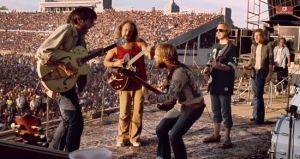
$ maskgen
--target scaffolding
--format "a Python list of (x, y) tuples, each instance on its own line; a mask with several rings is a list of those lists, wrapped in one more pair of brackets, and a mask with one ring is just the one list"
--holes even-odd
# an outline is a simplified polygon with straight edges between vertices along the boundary
[(268, 20), (273, 16), (276, 14), (276, 6), (294, 6), (292, 7), (299, 5), (300, 1), (296, 0), (248, 0), (247, 5), (247, 29), (256, 29), (260, 27), (260, 25), (264, 23), (264, 21)]
[(247, 29), (255, 29), (259, 28), (263, 21), (268, 20), (269, 18), (269, 6), (267, 0), (248, 0), (247, 5)]

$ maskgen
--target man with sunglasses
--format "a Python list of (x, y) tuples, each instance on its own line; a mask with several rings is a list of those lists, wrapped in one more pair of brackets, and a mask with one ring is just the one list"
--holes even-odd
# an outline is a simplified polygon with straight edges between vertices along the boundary
[(222, 120), (224, 120), (225, 134), (225, 139), (220, 148), (232, 148), (232, 143), (230, 137), (231, 128), (233, 124), (232, 120), (231, 107), (231, 97), (233, 93), (235, 74), (235, 69), (237, 65), (237, 48), (229, 40), (229, 32), (230, 32), (228, 24), (224, 23), (220, 23), (217, 27), (216, 32), (216, 36), (219, 42), (214, 45), (212, 53), (211, 53), (206, 67), (204, 70), (205, 78), (210, 80), (210, 87), (207, 89), (210, 93), (212, 110), (213, 111), (214, 133), (203, 140), (204, 143), (219, 142), (221, 141), (220, 128)]

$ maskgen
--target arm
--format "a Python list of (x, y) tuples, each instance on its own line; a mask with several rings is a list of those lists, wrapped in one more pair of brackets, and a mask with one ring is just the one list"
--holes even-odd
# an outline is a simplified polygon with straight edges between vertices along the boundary
[(288, 67), (290, 67), (291, 63), (291, 59), (289, 49), (286, 47), (285, 46), (286, 52), (286, 56), (288, 61), (287, 66)]
[(124, 60), (119, 60), (113, 61), (113, 59), (117, 51), (117, 50), (118, 49), (114, 48), (110, 50), (109, 50), (105, 57), (103, 62), (104, 66), (108, 68), (117, 67), (123, 67)]
[(170, 84), (170, 86), (167, 93), (162, 95), (159, 95), (157, 98), (157, 102), (160, 103), (171, 103), (175, 101), (178, 97), (179, 94), (182, 90), (185, 85), (188, 81), (188, 78), (186, 74), (183, 70), (184, 69), (177, 69), (173, 74)]
[(266, 82), (269, 82), (272, 78), (273, 71), (274, 65), (274, 55), (272, 47), (270, 44), (271, 43), (267, 44), (267, 48), (269, 59), (268, 58), (269, 62), (269, 67), (268, 65), (269, 69), (268, 74), (266, 78)]
[(47, 63), (52, 61), (55, 60), (53, 56), (55, 50), (60, 49), (61, 45), (67, 40), (71, 40), (66, 38), (69, 37), (70, 37), (72, 30), (71, 26), (67, 25), (63, 25), (58, 28), (45, 40), (39, 48), (36, 56), (39, 60), (43, 61), (43, 63)]

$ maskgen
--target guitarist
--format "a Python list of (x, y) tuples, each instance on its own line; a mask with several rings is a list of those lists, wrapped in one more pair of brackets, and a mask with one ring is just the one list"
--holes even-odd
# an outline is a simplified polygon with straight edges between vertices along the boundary
[(210, 88), (209, 89), (212, 106), (214, 126), (214, 133), (203, 140), (204, 143), (216, 142), (220, 142), (220, 127), (222, 120), (224, 120), (225, 134), (225, 139), (220, 148), (228, 148), (232, 147), (230, 135), (231, 128), (233, 124), (232, 120), (231, 105), (231, 97), (233, 93), (235, 74), (235, 69), (237, 65), (237, 49), (229, 40), (229, 34), (230, 32), (228, 24), (224, 23), (220, 23), (217, 27), (216, 32), (216, 36), (219, 42), (214, 45), (213, 50), (208, 61), (207, 66), (204, 70), (205, 76), (207, 78), (211, 78)]
[(157, 154), (156, 158), (171, 159), (171, 146), (172, 148), (176, 159), (186, 159), (187, 157), (186, 149), (182, 138), (184, 134), (188, 131), (195, 121), (201, 116), (205, 106), (204, 101), (203, 95), (200, 89), (201, 82), (192, 72), (187, 66), (183, 64), (178, 61), (178, 57), (176, 49), (173, 45), (165, 43), (161, 43), (156, 46), (154, 58), (156, 65), (159, 69), (167, 69), (169, 72), (169, 81), (170, 85), (166, 94), (158, 95), (153, 94), (149, 94), (148, 97), (149, 102), (153, 104), (160, 103), (171, 103), (177, 100), (177, 104), (170, 110), (166, 114), (162, 120), (161, 120), (156, 129), (156, 133), (158, 138), (158, 143)]
[[(52, 56), (55, 52), (57, 50), (69, 51), (75, 47), (79, 45), (86, 47), (85, 39), (85, 35), (92, 26), (94, 26), (94, 23), (97, 18), (96, 13), (91, 9), (87, 7), (78, 7), (70, 13), (67, 20), (67, 24), (65, 24), (57, 28), (42, 44), (39, 48), (37, 52), (37, 57), (45, 64), (54, 65), (58, 65), (58, 67), (63, 67), (67, 73), (76, 73), (77, 69), (76, 71), (72, 66), (67, 66), (55, 61), (54, 57)], [(63, 150), (69, 152), (79, 149), (80, 143), (80, 139), (83, 129), (83, 119), (80, 106), (79, 105), (79, 101), (75, 86), (71, 90), (58, 94), (58, 103), (60, 108), (62, 120), (58, 127), (50, 144), (48, 148)], [(77, 81), (77, 87), (79, 92), (83, 90), (87, 80), (86, 76), (80, 76)]]
[[(125, 146), (128, 141), (135, 147), (140, 147), (140, 135), (142, 131), (142, 126), (143, 104), (144, 100), (142, 88), (142, 85), (133, 81), (129, 81), (129, 82), (125, 88), (119, 91), (120, 113), (119, 118), (118, 131), (117, 142), (116, 146), (121, 147)], [(123, 45), (115, 47), (109, 51), (105, 57), (104, 62), (104, 66), (109, 68), (116, 67), (122, 67), (126, 64), (124, 59), (126, 55), (127, 56), (133, 57), (143, 50), (147, 49), (146, 43), (142, 39), (138, 38), (138, 32), (136, 24), (130, 20), (126, 20), (119, 24), (116, 31), (116, 38), (124, 37), (126, 41)], [(144, 59), (144, 55), (133, 64), (136, 69), (136, 73), (141, 79), (146, 80), (147, 78), (146, 73), (146, 69)], [(131, 115), (131, 110), (134, 112)]]

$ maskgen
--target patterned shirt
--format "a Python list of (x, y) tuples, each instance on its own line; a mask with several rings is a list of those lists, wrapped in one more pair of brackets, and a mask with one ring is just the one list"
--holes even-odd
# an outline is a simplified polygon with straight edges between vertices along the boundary
[(162, 95), (158, 95), (157, 102), (166, 104), (171, 103), (175, 101), (177, 101), (176, 107), (179, 108), (184, 104), (189, 105), (187, 104), (199, 103), (203, 100), (203, 96), (201, 91), (200, 88), (201, 83), (200, 78), (197, 78), (193, 72), (186, 66), (182, 64), (182, 67), (179, 67), (175, 69), (172, 75), (169, 88), (167, 93)]

